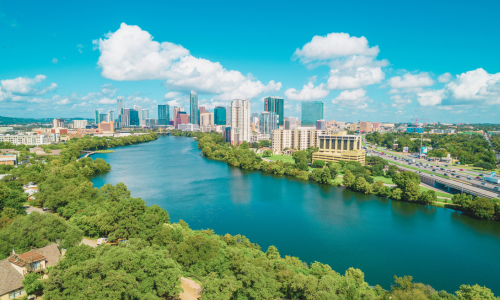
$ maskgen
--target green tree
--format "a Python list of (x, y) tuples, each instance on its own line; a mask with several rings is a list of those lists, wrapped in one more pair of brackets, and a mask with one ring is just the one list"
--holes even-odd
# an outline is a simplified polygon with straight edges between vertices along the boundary
[(458, 299), (463, 300), (473, 300), (477, 299), (488, 300), (499, 300), (500, 298), (500, 297), (495, 297), (491, 291), (492, 290), (485, 287), (482, 287), (477, 284), (473, 286), (469, 285), (461, 285), (459, 291), (456, 292)]
[(25, 292), (29, 295), (35, 294), (43, 289), (41, 280), (41, 274), (39, 273), (32, 272), (25, 276), (22, 282)]
[(273, 155), (273, 154), (272, 150), (267, 150), (263, 151), (263, 156), (265, 157), (269, 157)]
[(343, 183), (346, 188), (350, 188), (354, 186), (355, 182), (356, 179), (352, 173), (348, 170), (349, 171), (346, 171), (343, 177)]
[(421, 193), (418, 199), (418, 202), (423, 204), (427, 204), (428, 205), (434, 203), (432, 202), (437, 202), (437, 196), (434, 190), (429, 190)]
[(314, 162), (313, 160), (312, 166), (316, 168), (323, 168), (325, 165), (325, 161), (321, 160), (315, 160)]

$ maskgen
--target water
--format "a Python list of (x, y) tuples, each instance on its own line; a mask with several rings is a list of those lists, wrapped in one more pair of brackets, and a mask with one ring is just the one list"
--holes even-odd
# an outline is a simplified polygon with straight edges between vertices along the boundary
[(106, 183), (126, 183), (133, 196), (143, 198), (148, 205), (156, 204), (169, 211), (172, 223), (183, 219), (194, 229), (212, 228), (218, 234), (229, 233), (233, 235), (240, 233), (261, 246), (265, 252), (270, 245), (276, 245), (282, 256), (296, 256), (309, 263), (316, 261), (329, 264), (334, 270), (343, 274), (349, 267), (360, 268), (365, 274), (365, 280), (371, 285), (379, 284), (388, 289), (393, 281), (394, 276), (412, 275), (415, 281), (429, 284), (438, 290), (456, 291), (461, 284), (480, 284), (491, 288), (496, 294), (500, 294), (500, 223), (475, 220), (448, 209), (431, 207), (394, 201), (374, 196), (357, 193), (341, 188), (324, 186), (287, 177), (279, 177), (253, 171), (245, 171), (228, 166), (225, 162), (212, 161), (201, 157), (195, 140), (183, 137), (160, 137), (157, 141), (114, 149), (115, 153), (94, 155), (93, 158), (101, 157), (111, 164), (112, 169), (109, 173), (93, 178), (93, 184), (98, 187)]

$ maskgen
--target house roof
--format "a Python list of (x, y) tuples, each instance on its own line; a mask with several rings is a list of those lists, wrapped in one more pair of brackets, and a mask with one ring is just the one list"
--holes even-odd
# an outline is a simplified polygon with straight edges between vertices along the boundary
[(32, 251), (23, 254), (17, 255), (17, 258), (12, 257), (8, 258), (9, 261), (19, 266), (24, 266), (26, 262), (34, 262), (42, 260), (45, 258), (44, 256), (39, 254)]
[[(23, 277), (12, 265), (8, 258), (0, 261), (0, 296), (12, 291), (23, 287), (22, 283)], [(27, 254), (32, 255), (35, 257), (42, 257), (46, 259), (46, 266), (52, 266), (56, 264), (59, 260), (61, 254), (56, 244), (52, 244), (45, 247), (38, 249), (34, 249), (27, 253), (18, 256), (22, 256)], [(37, 259), (32, 260), (37, 262)]]
[(0, 260), (0, 296), (17, 289), (22, 287), (22, 283), (23, 277), (19, 272), (14, 269), (8, 259)]

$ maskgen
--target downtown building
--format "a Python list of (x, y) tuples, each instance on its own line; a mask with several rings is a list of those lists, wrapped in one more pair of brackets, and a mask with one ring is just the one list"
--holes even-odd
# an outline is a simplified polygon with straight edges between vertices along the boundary
[(323, 119), (323, 111), (324, 107), (322, 101), (303, 101), (302, 104), (302, 109), (301, 113), (302, 117), (301, 122), (301, 126), (305, 127), (306, 126), (316, 127), (316, 122)]
[(329, 133), (331, 131), (323, 130), (317, 130), (313, 127), (298, 127), (292, 130), (274, 129), (272, 136), (272, 148), (275, 153), (279, 153), (283, 152), (285, 148), (299, 150), (303, 150), (307, 149), (311, 147), (319, 147), (319, 136)]
[(276, 115), (278, 122), (278, 126), (284, 126), (284, 99), (282, 98), (277, 97), (273, 96), (271, 96), (264, 99), (264, 111), (271, 112), (272, 112)]
[(162, 126), (166, 126), (170, 125), (169, 106), (168, 104), (163, 104), (165, 105), (158, 105), (158, 124), (156, 125)]
[(251, 132), (250, 115), (251, 105), (250, 100), (236, 99), (231, 101), (231, 144), (238, 145), (242, 143), (243, 141), (250, 142)]
[(199, 124), (199, 117), (198, 98), (197, 94), (195, 91), (191, 91), (190, 96), (190, 122), (188, 123), (200, 125)]
[(322, 160), (326, 162), (332, 162), (337, 163), (341, 160), (346, 161), (356, 161), (365, 166), (365, 158), (366, 154), (364, 149), (362, 149), (362, 136), (345, 134), (345, 131), (340, 131), (336, 133), (322, 134), (318, 136), (319, 147), (319, 151), (313, 153), (312, 160)]

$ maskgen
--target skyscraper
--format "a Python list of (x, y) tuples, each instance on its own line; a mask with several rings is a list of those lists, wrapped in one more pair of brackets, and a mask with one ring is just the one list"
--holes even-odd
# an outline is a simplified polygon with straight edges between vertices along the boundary
[(272, 135), (273, 131), (273, 130), (277, 129), (277, 115), (273, 112), (265, 111), (263, 112), (262, 112), (260, 116), (259, 125), (260, 133), (263, 134), (268, 134)]
[(174, 113), (173, 117), (174, 123), (174, 125), (175, 127), (178, 123), (177, 122), (177, 117), (179, 112), (184, 112), (184, 108), (182, 107), (174, 106), (173, 113)]
[(198, 99), (197, 95), (195, 91), (191, 91), (190, 96), (190, 123), (193, 124), (198, 124), (199, 126), (199, 116), (198, 103)]
[(135, 109), (131, 109), (129, 110), (130, 118), (130, 126), (140, 126), (141, 124), (140, 125), (139, 111)]
[(122, 113), (122, 109), (126, 107), (125, 106), (124, 97), (120, 96), (118, 97), (117, 98), (117, 111), (118, 115), (121, 115)]
[[(142, 106), (140, 106), (134, 105), (133, 107), (138, 113), (139, 122), (138, 126), (143, 125), (145, 125), (142, 117), (143, 116), (142, 111)], [(131, 118), (131, 123), (132, 121), (132, 116)], [(132, 126), (132, 123), (131, 124)]]
[(112, 110), (108, 110), (107, 115), (107, 120), (108, 122), (112, 122), (116, 121), (114, 119), (114, 111)]
[(143, 110), (142, 113), (142, 120), (144, 120), (144, 121), (148, 119), (149, 119), (149, 110)]
[(231, 125), (231, 115), (232, 111), (231, 106), (228, 106), (226, 109), (226, 125)]
[(303, 101), (302, 104), (302, 118), (301, 125), (304, 126), (316, 126), (316, 121), (318, 120), (322, 120), (323, 118), (323, 102), (321, 101)]
[(224, 107), (219, 106), (214, 108), (214, 121), (215, 125), (226, 125), (226, 108)]
[(123, 108), (122, 111), (122, 115), (120, 117), (121, 121), (120, 122), (120, 126), (125, 127), (130, 126), (130, 109), (128, 108)]
[(99, 110), (95, 110), (95, 124), (99, 124), (100, 122), (100, 112)]
[(278, 121), (278, 125), (284, 126), (284, 99), (282, 98), (277, 97), (273, 96), (271, 96), (264, 99), (264, 110), (267, 111), (274, 112), (277, 117)]
[(158, 125), (169, 125), (170, 118), (169, 113), (169, 105), (167, 104), (163, 105), (158, 105)]
[(250, 120), (250, 115), (251, 105), (250, 100), (237, 99), (231, 101), (231, 142), (234, 144), (239, 144), (244, 141), (250, 142), (251, 131)]
[(316, 123), (316, 129), (319, 130), (326, 130), (327, 126), (327, 124), (326, 120), (317, 120)]

